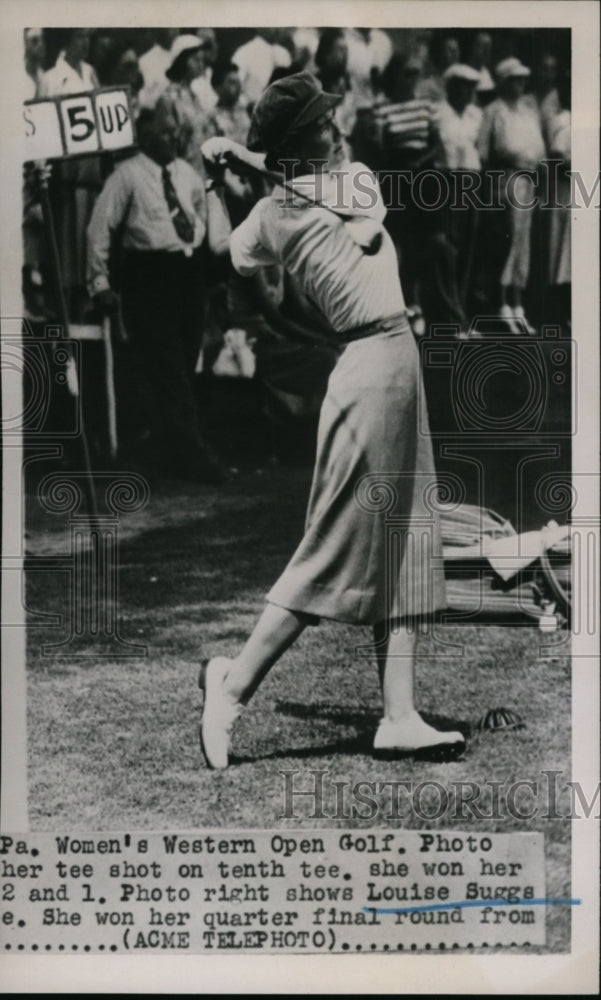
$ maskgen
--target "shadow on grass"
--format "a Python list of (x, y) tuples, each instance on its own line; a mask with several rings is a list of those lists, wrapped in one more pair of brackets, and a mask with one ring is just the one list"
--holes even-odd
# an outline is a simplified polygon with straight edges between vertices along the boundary
[[(279, 701), (276, 705), (276, 711), (299, 718), (314, 719), (326, 719), (345, 724), (362, 726), (368, 723), (373, 729), (379, 720), (379, 714), (358, 710), (347, 710), (326, 703), (310, 704), (288, 701)], [(453, 718), (421, 712), (424, 719), (431, 725), (443, 732), (451, 729), (460, 730), (465, 737), (470, 736), (475, 724)]]
[[(268, 760), (299, 759), (312, 759), (342, 754), (349, 756), (364, 756), (373, 757), (373, 733), (362, 733), (354, 737), (329, 743), (318, 747), (289, 748), (271, 752), (266, 754), (248, 755), (231, 755), (230, 764), (234, 766)], [(463, 759), (463, 753), (459, 754), (450, 747), (437, 747), (409, 753), (400, 752), (389, 759), (408, 760), (436, 763), (454, 762)]]
[(349, 738), (337, 740), (317, 746), (297, 747), (288, 747), (262, 754), (244, 755), (232, 754), (230, 758), (231, 765), (239, 765), (257, 762), (261, 760), (309, 759), (341, 754), (369, 756), (372, 750), (372, 734), (368, 731)]
[[(373, 712), (365, 712), (341, 709), (327, 704), (305, 704), (294, 702), (277, 702), (276, 711), (299, 718), (310, 720), (323, 719), (346, 725), (355, 725), (362, 730), (354, 736), (340, 739), (317, 745), (302, 747), (287, 747), (262, 754), (244, 755), (232, 754), (230, 759), (232, 766), (257, 762), (262, 760), (305, 759), (326, 757), (343, 754), (351, 756), (373, 756), (373, 736), (380, 716)], [(459, 730), (467, 741), (472, 731), (472, 727), (470, 723), (427, 713), (422, 713), (425, 720), (443, 733), (452, 729)], [(457, 754), (434, 748), (411, 754), (399, 754), (399, 759), (408, 759), (443, 762), (457, 759)]]

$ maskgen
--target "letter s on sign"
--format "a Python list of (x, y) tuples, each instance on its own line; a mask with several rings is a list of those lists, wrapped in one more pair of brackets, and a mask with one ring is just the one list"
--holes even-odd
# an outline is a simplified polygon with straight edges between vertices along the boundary
[(36, 132), (35, 124), (31, 116), (31, 111), (26, 105), (23, 110), (23, 115), (26, 125), (26, 130), (25, 134), (28, 139), (35, 134)]

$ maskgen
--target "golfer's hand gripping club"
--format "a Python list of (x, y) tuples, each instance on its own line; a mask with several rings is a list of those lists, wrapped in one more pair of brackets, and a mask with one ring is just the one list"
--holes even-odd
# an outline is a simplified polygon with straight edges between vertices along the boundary
[(366, 216), (353, 214), (351, 210), (336, 210), (320, 201), (310, 197), (285, 179), (284, 174), (266, 169), (264, 155), (250, 152), (244, 146), (225, 137), (213, 137), (204, 143), (201, 150), (209, 173), (227, 168), (242, 176), (254, 173), (259, 175), (311, 205), (325, 209), (341, 219), (349, 236), (360, 248), (365, 255), (370, 256), (377, 254), (382, 244), (382, 228), (380, 223)]

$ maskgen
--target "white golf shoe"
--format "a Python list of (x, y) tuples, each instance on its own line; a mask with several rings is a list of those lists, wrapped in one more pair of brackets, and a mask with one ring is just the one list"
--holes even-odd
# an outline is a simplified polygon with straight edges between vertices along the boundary
[(500, 318), (504, 321), (508, 328), (510, 333), (516, 336), (523, 335), (524, 330), (516, 320), (514, 309), (507, 304), (505, 304), (500, 307)]
[(530, 336), (534, 335), (536, 331), (525, 315), (524, 309), (521, 305), (514, 308), (513, 312), (514, 318), (522, 328), (522, 332), (526, 332)]
[(232, 701), (224, 692), (223, 683), (230, 667), (231, 661), (224, 657), (217, 657), (202, 662), (199, 681), (199, 685), (204, 691), (204, 702), (200, 727), (200, 741), (208, 766), (214, 769), (227, 769), (231, 729), (243, 706), (238, 702)]
[(444, 759), (454, 759), (462, 753), (466, 746), (464, 736), (459, 731), (439, 731), (428, 725), (416, 710), (408, 717), (397, 722), (393, 722), (385, 718), (381, 720), (373, 743), (374, 757), (381, 759), (392, 759), (407, 756), (434, 757)]

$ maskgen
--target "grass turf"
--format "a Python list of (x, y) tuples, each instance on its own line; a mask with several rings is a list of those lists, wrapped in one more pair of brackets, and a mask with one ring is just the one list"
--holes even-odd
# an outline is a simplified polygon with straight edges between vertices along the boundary
[[(233, 654), (249, 632), (271, 583), (283, 568), (301, 531), (308, 489), (308, 469), (246, 470), (219, 490), (171, 483), (154, 491), (147, 509), (123, 518), (121, 525), (119, 618), (122, 638), (148, 647), (144, 658), (96, 657), (94, 645), (83, 643), (78, 652), (93, 654), (84, 660), (41, 655), (41, 644), (66, 638), (64, 628), (30, 627), (28, 667), (29, 801), (32, 830), (159, 830), (204, 827), (391, 827), (471, 830), (477, 833), (542, 830), (546, 835), (547, 896), (569, 896), (570, 838), (568, 820), (537, 818), (518, 820), (508, 815), (501, 790), (501, 817), (476, 820), (455, 810), (454, 781), (496, 782), (533, 781), (544, 788), (543, 770), (562, 770), (558, 811), (569, 808), (570, 704), (570, 655), (562, 636), (545, 637), (535, 627), (443, 626), (419, 640), (418, 703), (427, 720), (470, 736), (465, 757), (452, 763), (374, 762), (369, 749), (381, 706), (373, 657), (358, 654), (357, 647), (370, 642), (370, 631), (325, 622), (307, 630), (259, 689), (234, 731), (233, 764), (225, 773), (208, 772), (201, 759), (197, 736), (201, 699), (197, 687), (198, 661), (205, 655)], [(390, 793), (378, 797), (379, 815), (349, 815), (350, 798), (337, 808), (335, 783), (363, 781), (436, 782), (449, 792), (449, 806), (440, 813), (440, 790), (434, 785), (421, 796), (421, 817), (406, 797), (392, 818)], [(67, 520), (42, 514), (36, 499), (29, 497), (28, 550), (32, 555), (66, 555), (70, 547)], [(68, 574), (49, 570), (28, 574), (27, 607), (35, 612), (69, 615)], [(311, 785), (311, 770), (327, 771), (322, 816), (314, 816), (305, 799), (294, 801), (295, 816), (285, 817), (284, 772), (292, 769), (299, 788)], [(518, 711), (527, 725), (523, 730), (474, 735), (473, 724), (487, 709), (501, 705)], [(547, 940), (550, 950), (568, 949), (570, 920), (567, 907), (549, 907)], [(525, 811), (532, 803), (527, 793), (517, 806)], [(485, 812), (491, 806), (485, 793), (480, 805)]]

